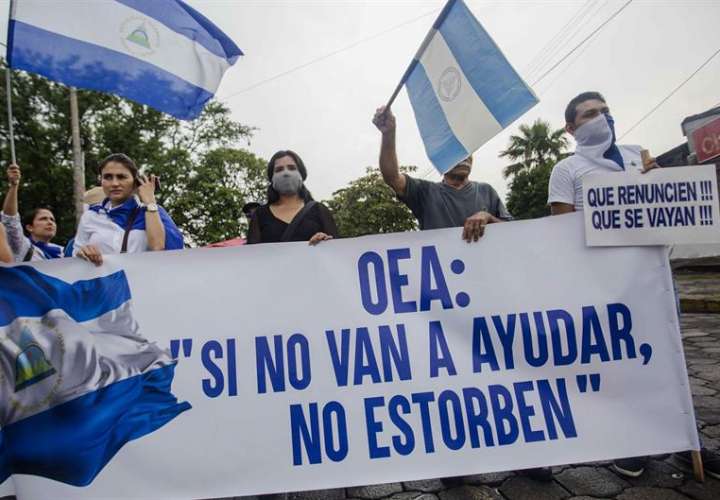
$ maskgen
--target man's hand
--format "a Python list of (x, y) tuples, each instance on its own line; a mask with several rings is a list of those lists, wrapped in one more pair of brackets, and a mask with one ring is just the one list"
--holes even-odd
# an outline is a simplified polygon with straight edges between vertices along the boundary
[(650, 155), (648, 151), (643, 149), (641, 152), (642, 164), (643, 162), (642, 173), (644, 174), (655, 168), (659, 168), (655, 158)]
[(395, 117), (392, 113), (390, 109), (385, 106), (382, 106), (377, 109), (373, 118), (373, 123), (383, 134), (394, 133), (396, 129), (396, 122)]
[(93, 245), (85, 245), (78, 251), (77, 256), (81, 258), (98, 266), (102, 265), (103, 261), (102, 255), (99, 249)]
[(20, 182), (21, 178), (21, 174), (20, 167), (16, 164), (10, 164), (7, 169), (7, 175), (8, 181), (11, 186), (18, 186)]
[(499, 220), (487, 212), (482, 211), (474, 214), (466, 219), (464, 225), (462, 239), (468, 242), (476, 242), (483, 236), (486, 224), (494, 223)]

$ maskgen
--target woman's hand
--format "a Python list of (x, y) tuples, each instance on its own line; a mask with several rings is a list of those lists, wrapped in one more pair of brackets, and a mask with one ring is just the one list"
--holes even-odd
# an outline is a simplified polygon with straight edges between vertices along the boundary
[(8, 181), (11, 186), (18, 186), (20, 182), (21, 176), (21, 172), (19, 166), (16, 164), (10, 164), (7, 169), (7, 175)]
[(333, 239), (333, 237), (332, 236), (322, 232), (318, 232), (313, 235), (309, 241), (309, 245), (314, 246), (318, 244), (319, 242)]
[(140, 201), (145, 204), (156, 203), (155, 195), (155, 191), (156, 181), (158, 177), (152, 174), (149, 176), (141, 176), (138, 178), (139, 186), (137, 190)]
[(102, 265), (103, 261), (102, 255), (98, 248), (93, 245), (87, 245), (82, 247), (81, 247), (77, 254), (77, 256), (81, 258), (98, 266)]

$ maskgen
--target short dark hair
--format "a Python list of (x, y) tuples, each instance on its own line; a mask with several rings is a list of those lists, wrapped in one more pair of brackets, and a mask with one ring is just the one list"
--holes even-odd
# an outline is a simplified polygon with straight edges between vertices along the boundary
[[(272, 187), (272, 178), (274, 174), (275, 162), (276, 160), (286, 156), (291, 157), (295, 163), (303, 181), (307, 178), (307, 170), (304, 163), (296, 152), (289, 150), (280, 150), (273, 155), (270, 159), (267, 166), (267, 176), (269, 181), (270, 181), (267, 192), (267, 197), (268, 205), (272, 204), (280, 199), (280, 194)], [(314, 199), (304, 183), (298, 194), (306, 203)]]
[(102, 172), (105, 166), (111, 162), (115, 162), (120, 164), (127, 168), (131, 172), (133, 179), (137, 180), (139, 176), (139, 170), (134, 161), (128, 156), (122, 153), (113, 153), (108, 156), (102, 160), (98, 168), (99, 175), (102, 175)]
[(28, 225), (33, 225), (35, 219), (41, 211), (45, 210), (49, 212), (55, 217), (51, 209), (47, 207), (38, 207), (31, 211), (25, 214), (22, 218), (23, 225), (23, 229)]
[(568, 104), (565, 110), (565, 121), (569, 124), (574, 124), (577, 114), (577, 106), (583, 102), (590, 100), (599, 100), (606, 104), (605, 98), (598, 92), (594, 91), (586, 91), (573, 98)]

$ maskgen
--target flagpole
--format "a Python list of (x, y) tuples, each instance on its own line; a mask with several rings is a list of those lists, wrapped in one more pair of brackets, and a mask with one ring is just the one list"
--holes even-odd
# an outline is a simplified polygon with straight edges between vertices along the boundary
[(447, 16), (450, 10), (457, 1), (458, 0), (448, 0), (442, 10), (426, 35), (415, 55), (392, 94), (386, 105), (386, 109), (390, 109), (390, 108), (406, 81), (410, 74), (418, 63), (424, 52), (430, 43), (437, 29)]
[(76, 221), (78, 224), (83, 213), (83, 201), (85, 190), (85, 178), (84, 165), (80, 139), (79, 113), (78, 106), (77, 91), (75, 87), (70, 87), (70, 102), (73, 155), (73, 193)]
[(16, 157), (14, 133), (12, 103), (12, 94), (11, 69), (8, 65), (6, 68), (6, 90), (7, 104), (8, 126), (11, 160), (12, 165), (16, 163)]
[(13, 120), (12, 103), (12, 92), (11, 69), (9, 61), (9, 41), (11, 36), (11, 32), (10, 28), (13, 15), (14, 0), (9, 0), (8, 17), (8, 43), (6, 46), (5, 62), (6, 60), (6, 92), (7, 104), (8, 128), (11, 158), (11, 163), (16, 164), (16, 157)]

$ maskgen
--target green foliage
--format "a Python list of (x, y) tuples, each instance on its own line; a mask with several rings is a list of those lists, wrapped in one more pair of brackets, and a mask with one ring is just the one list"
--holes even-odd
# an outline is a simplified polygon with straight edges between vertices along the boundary
[[(409, 209), (397, 199), (392, 189), (385, 184), (379, 171), (371, 167), (367, 167), (365, 175), (354, 180), (346, 187), (334, 192), (332, 197), (326, 204), (332, 212), (338, 227), (339, 232), (342, 237), (353, 237), (372, 234), (408, 231), (417, 229), (417, 221)], [(415, 166), (400, 167), (401, 172), (410, 173), (416, 170)]]
[(529, 169), (545, 163), (549, 160), (561, 157), (568, 144), (564, 129), (552, 130), (549, 123), (538, 118), (531, 126), (522, 123), (519, 128), (521, 135), (511, 135), (507, 148), (499, 154), (503, 157), (513, 160), (521, 160), (506, 167), (503, 172), (504, 177), (510, 177), (524, 169)]
[[(87, 189), (97, 184), (97, 167), (103, 158), (112, 152), (122, 152), (133, 158), (144, 173), (153, 173), (161, 176), (162, 190), (156, 196), (193, 244), (202, 244), (238, 236), (246, 227), (240, 209), (246, 201), (263, 201), (265, 180), (264, 161), (239, 148), (251, 137), (253, 129), (233, 121), (228, 108), (219, 102), (210, 102), (200, 117), (190, 122), (180, 121), (148, 107), (111, 95), (88, 91), (79, 91), (78, 95)], [(38, 206), (48, 206), (56, 215), (59, 229), (57, 241), (63, 243), (75, 233), (75, 224), (72, 194), (72, 154), (68, 89), (38, 76), (15, 71), (13, 75), (13, 106), (18, 161), (23, 171), (23, 184), (20, 193), (21, 212), (28, 212)], [(0, 119), (0, 137), (5, 163), (9, 161), (7, 122)], [(6, 117), (5, 99), (1, 99), (0, 110)], [(2, 191), (6, 192), (3, 174)]]
[(517, 219), (531, 219), (550, 215), (550, 210), (547, 204), (548, 194), (548, 185), (550, 174), (554, 165), (553, 161), (535, 167), (531, 169), (524, 169), (515, 174), (509, 185), (509, 192), (507, 198), (507, 207), (510, 213)]
[(516, 219), (529, 219), (549, 215), (550, 211), (547, 205), (549, 177), (553, 167), (557, 162), (566, 157), (567, 140), (564, 129), (552, 130), (549, 123), (539, 119), (530, 126), (524, 124), (519, 127), (521, 135), (511, 135), (507, 148), (500, 153), (500, 157), (508, 158), (516, 162), (504, 168), (503, 173), (505, 177), (510, 177), (509, 192), (507, 199), (507, 208)]

